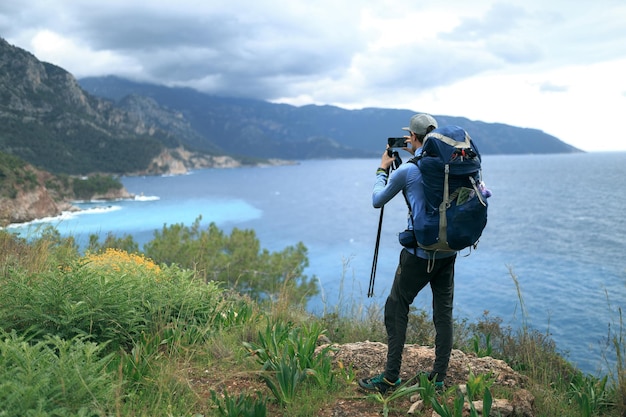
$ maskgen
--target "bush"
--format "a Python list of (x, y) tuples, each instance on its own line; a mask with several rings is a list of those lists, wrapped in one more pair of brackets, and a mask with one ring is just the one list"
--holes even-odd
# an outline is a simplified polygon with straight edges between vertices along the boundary
[(67, 415), (86, 416), (107, 415), (113, 412), (114, 397), (118, 388), (114, 373), (107, 370), (113, 355), (104, 355), (100, 346), (81, 337), (65, 340), (57, 336), (46, 336), (40, 341), (34, 344), (13, 332), (9, 334), (0, 331), (0, 393), (1, 415), (14, 416), (36, 415), (41, 416), (63, 416)]
[(89, 200), (94, 196), (100, 194), (105, 194), (111, 190), (120, 190), (123, 186), (119, 180), (111, 176), (95, 175), (84, 179), (74, 179), (72, 182), (72, 186), (75, 198), (83, 200)]
[(193, 326), (205, 327), (211, 325), (220, 326), (224, 322), (223, 315), (227, 316), (231, 303), (238, 303), (239, 298), (226, 296), (216, 283), (207, 283), (193, 278), (192, 272), (173, 267), (162, 267), (147, 258), (117, 250), (110, 249), (102, 254), (89, 254), (60, 269), (34, 274), (24, 270), (9, 270), (0, 283), (0, 296), (4, 301), (0, 307), (0, 328), (41, 339), (47, 335), (55, 335), (64, 339), (71, 339), (78, 336), (88, 337), (95, 342), (107, 345), (109, 350), (128, 349), (147, 332), (152, 333), (174, 324), (192, 331)]
[(267, 250), (261, 250), (260, 243), (253, 230), (233, 229), (230, 236), (226, 235), (212, 222), (205, 231), (200, 229), (200, 216), (190, 228), (180, 224), (163, 227), (162, 231), (155, 231), (154, 239), (146, 244), (144, 248), (145, 254), (159, 263), (176, 264), (182, 267), (195, 270), (198, 275), (208, 281), (214, 280), (225, 283), (229, 287), (258, 301), (277, 302), (280, 297), (286, 297), (285, 302), (290, 305), (305, 305), (307, 300), (319, 292), (315, 277), (310, 278), (303, 274), (304, 269), (308, 266), (307, 249), (302, 243), (287, 248), (280, 252), (271, 253)]

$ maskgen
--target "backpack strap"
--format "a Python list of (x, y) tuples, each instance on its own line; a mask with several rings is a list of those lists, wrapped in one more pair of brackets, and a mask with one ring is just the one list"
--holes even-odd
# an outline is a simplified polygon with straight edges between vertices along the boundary
[(420, 159), (422, 159), (423, 155), (421, 152), (419, 155), (415, 156), (407, 161), (408, 162), (414, 163), (416, 166)]
[(453, 147), (460, 149), (464, 149), (471, 148), (472, 144), (471, 143), (471, 138), (467, 132), (465, 132), (465, 136), (464, 141), (458, 141), (437, 132), (431, 132), (425, 137), (424, 142), (429, 138), (435, 138)]
[(450, 204), (449, 182), (448, 181), (450, 168), (450, 164), (446, 164), (444, 168), (444, 180), (443, 199), (440, 205), (439, 210), (439, 242), (447, 242), (447, 218), (446, 211)]
[[(413, 224), (412, 210), (405, 191), (403, 188), (402, 193), (408, 208), (410, 219), (411, 217), (411, 221)], [(419, 156), (415, 156), (407, 161), (407, 162), (415, 164), (418, 168), (419, 170), (418, 162), (422, 157), (422, 156), (421, 152)]]

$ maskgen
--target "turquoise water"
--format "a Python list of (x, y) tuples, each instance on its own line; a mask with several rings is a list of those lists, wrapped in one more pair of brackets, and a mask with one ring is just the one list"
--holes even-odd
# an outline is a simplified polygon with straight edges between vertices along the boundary
[[(551, 335), (560, 350), (582, 369), (593, 374), (615, 359), (604, 355), (609, 326), (617, 324), (617, 309), (626, 307), (626, 226), (622, 220), (626, 199), (622, 183), (626, 175), (626, 153), (601, 154), (490, 156), (483, 157), (484, 178), (493, 193), (490, 203), (488, 224), (477, 250), (458, 258), (456, 273), (455, 314), (457, 318), (478, 319), (485, 311), (516, 327), (523, 321), (521, 305), (512, 275), (518, 280), (528, 323), (537, 330)], [(80, 242), (87, 243), (89, 234), (131, 234), (140, 245), (150, 240), (154, 231), (166, 224), (182, 223), (189, 225), (200, 215), (204, 225), (213, 222), (228, 232), (233, 228), (254, 229), (264, 248), (277, 251), (301, 241), (308, 247), (310, 266), (305, 272), (319, 279), (323, 295), (309, 304), (312, 312), (319, 313), (338, 304), (383, 305), (393, 277), (400, 249), (396, 234), (405, 228), (406, 205), (400, 196), (387, 204), (384, 213), (374, 299), (366, 297), (380, 212), (371, 206), (371, 192), (378, 160), (343, 160), (307, 161), (291, 166), (196, 171), (189, 175), (170, 177), (131, 177), (122, 179), (126, 188), (141, 197), (134, 200), (81, 204), (84, 212), (44, 221), (56, 226), (63, 235), (72, 235)], [(427, 289), (414, 300), (417, 307), (430, 310), (431, 298)], [(23, 234), (33, 233), (34, 224), (12, 229)]]

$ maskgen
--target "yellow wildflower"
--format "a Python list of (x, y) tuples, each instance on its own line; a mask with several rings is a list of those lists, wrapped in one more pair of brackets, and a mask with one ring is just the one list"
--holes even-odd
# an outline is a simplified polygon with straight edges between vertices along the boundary
[(155, 262), (141, 254), (129, 253), (123, 250), (111, 248), (107, 248), (104, 253), (95, 254), (91, 253), (87, 254), (84, 258), (87, 263), (94, 267), (112, 270), (116, 272), (134, 272), (143, 271), (157, 274), (161, 273), (161, 269)]

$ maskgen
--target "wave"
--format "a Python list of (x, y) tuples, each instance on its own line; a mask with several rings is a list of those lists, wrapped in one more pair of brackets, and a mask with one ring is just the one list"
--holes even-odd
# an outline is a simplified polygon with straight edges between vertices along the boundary
[[(121, 210), (123, 206), (117, 205), (101, 205), (89, 207), (84, 207), (93, 204), (100, 204), (110, 202), (110, 200), (96, 200), (82, 201), (78, 200), (73, 202), (78, 209), (77, 210), (65, 211), (58, 215), (39, 218), (28, 222), (8, 224), (5, 228), (8, 229), (18, 229), (27, 228), (31, 226), (36, 226), (44, 224), (56, 224), (77, 218), (79, 216), (97, 214), (103, 214)], [(126, 201), (134, 201), (141, 202), (156, 201), (160, 200), (160, 196), (144, 196), (143, 194), (126, 199), (120, 199), (114, 200), (119, 202)]]
[(180, 173), (170, 173), (159, 175), (163, 178), (175, 177), (184, 176), (193, 175), (193, 170), (191, 170), (186, 172)]
[(123, 208), (120, 206), (115, 205), (111, 205), (109, 206), (101, 206), (89, 208), (71, 213), (75, 215), (77, 215), (75, 216), (86, 214), (101, 214), (120, 210)]
[(160, 200), (160, 197), (156, 196), (149, 196), (139, 195), (134, 197), (134, 201), (155, 201)]
[(160, 200), (160, 196), (145, 196), (142, 194), (140, 195), (136, 195), (132, 197), (128, 198), (122, 198), (102, 200), (98, 199), (86, 200), (74, 200), (73, 203), (78, 205), (95, 204), (100, 204), (107, 203), (112, 201), (116, 202), (131, 201), (155, 201)]
[(65, 221), (70, 220), (82, 215), (97, 214), (102, 214), (111, 212), (121, 210), (122, 206), (112, 205), (104, 207), (102, 206), (83, 209), (76, 211), (63, 211), (59, 216), (52, 216), (35, 219), (29, 222), (9, 224), (6, 228), (9, 229), (14, 229), (47, 223), (59, 223)]

